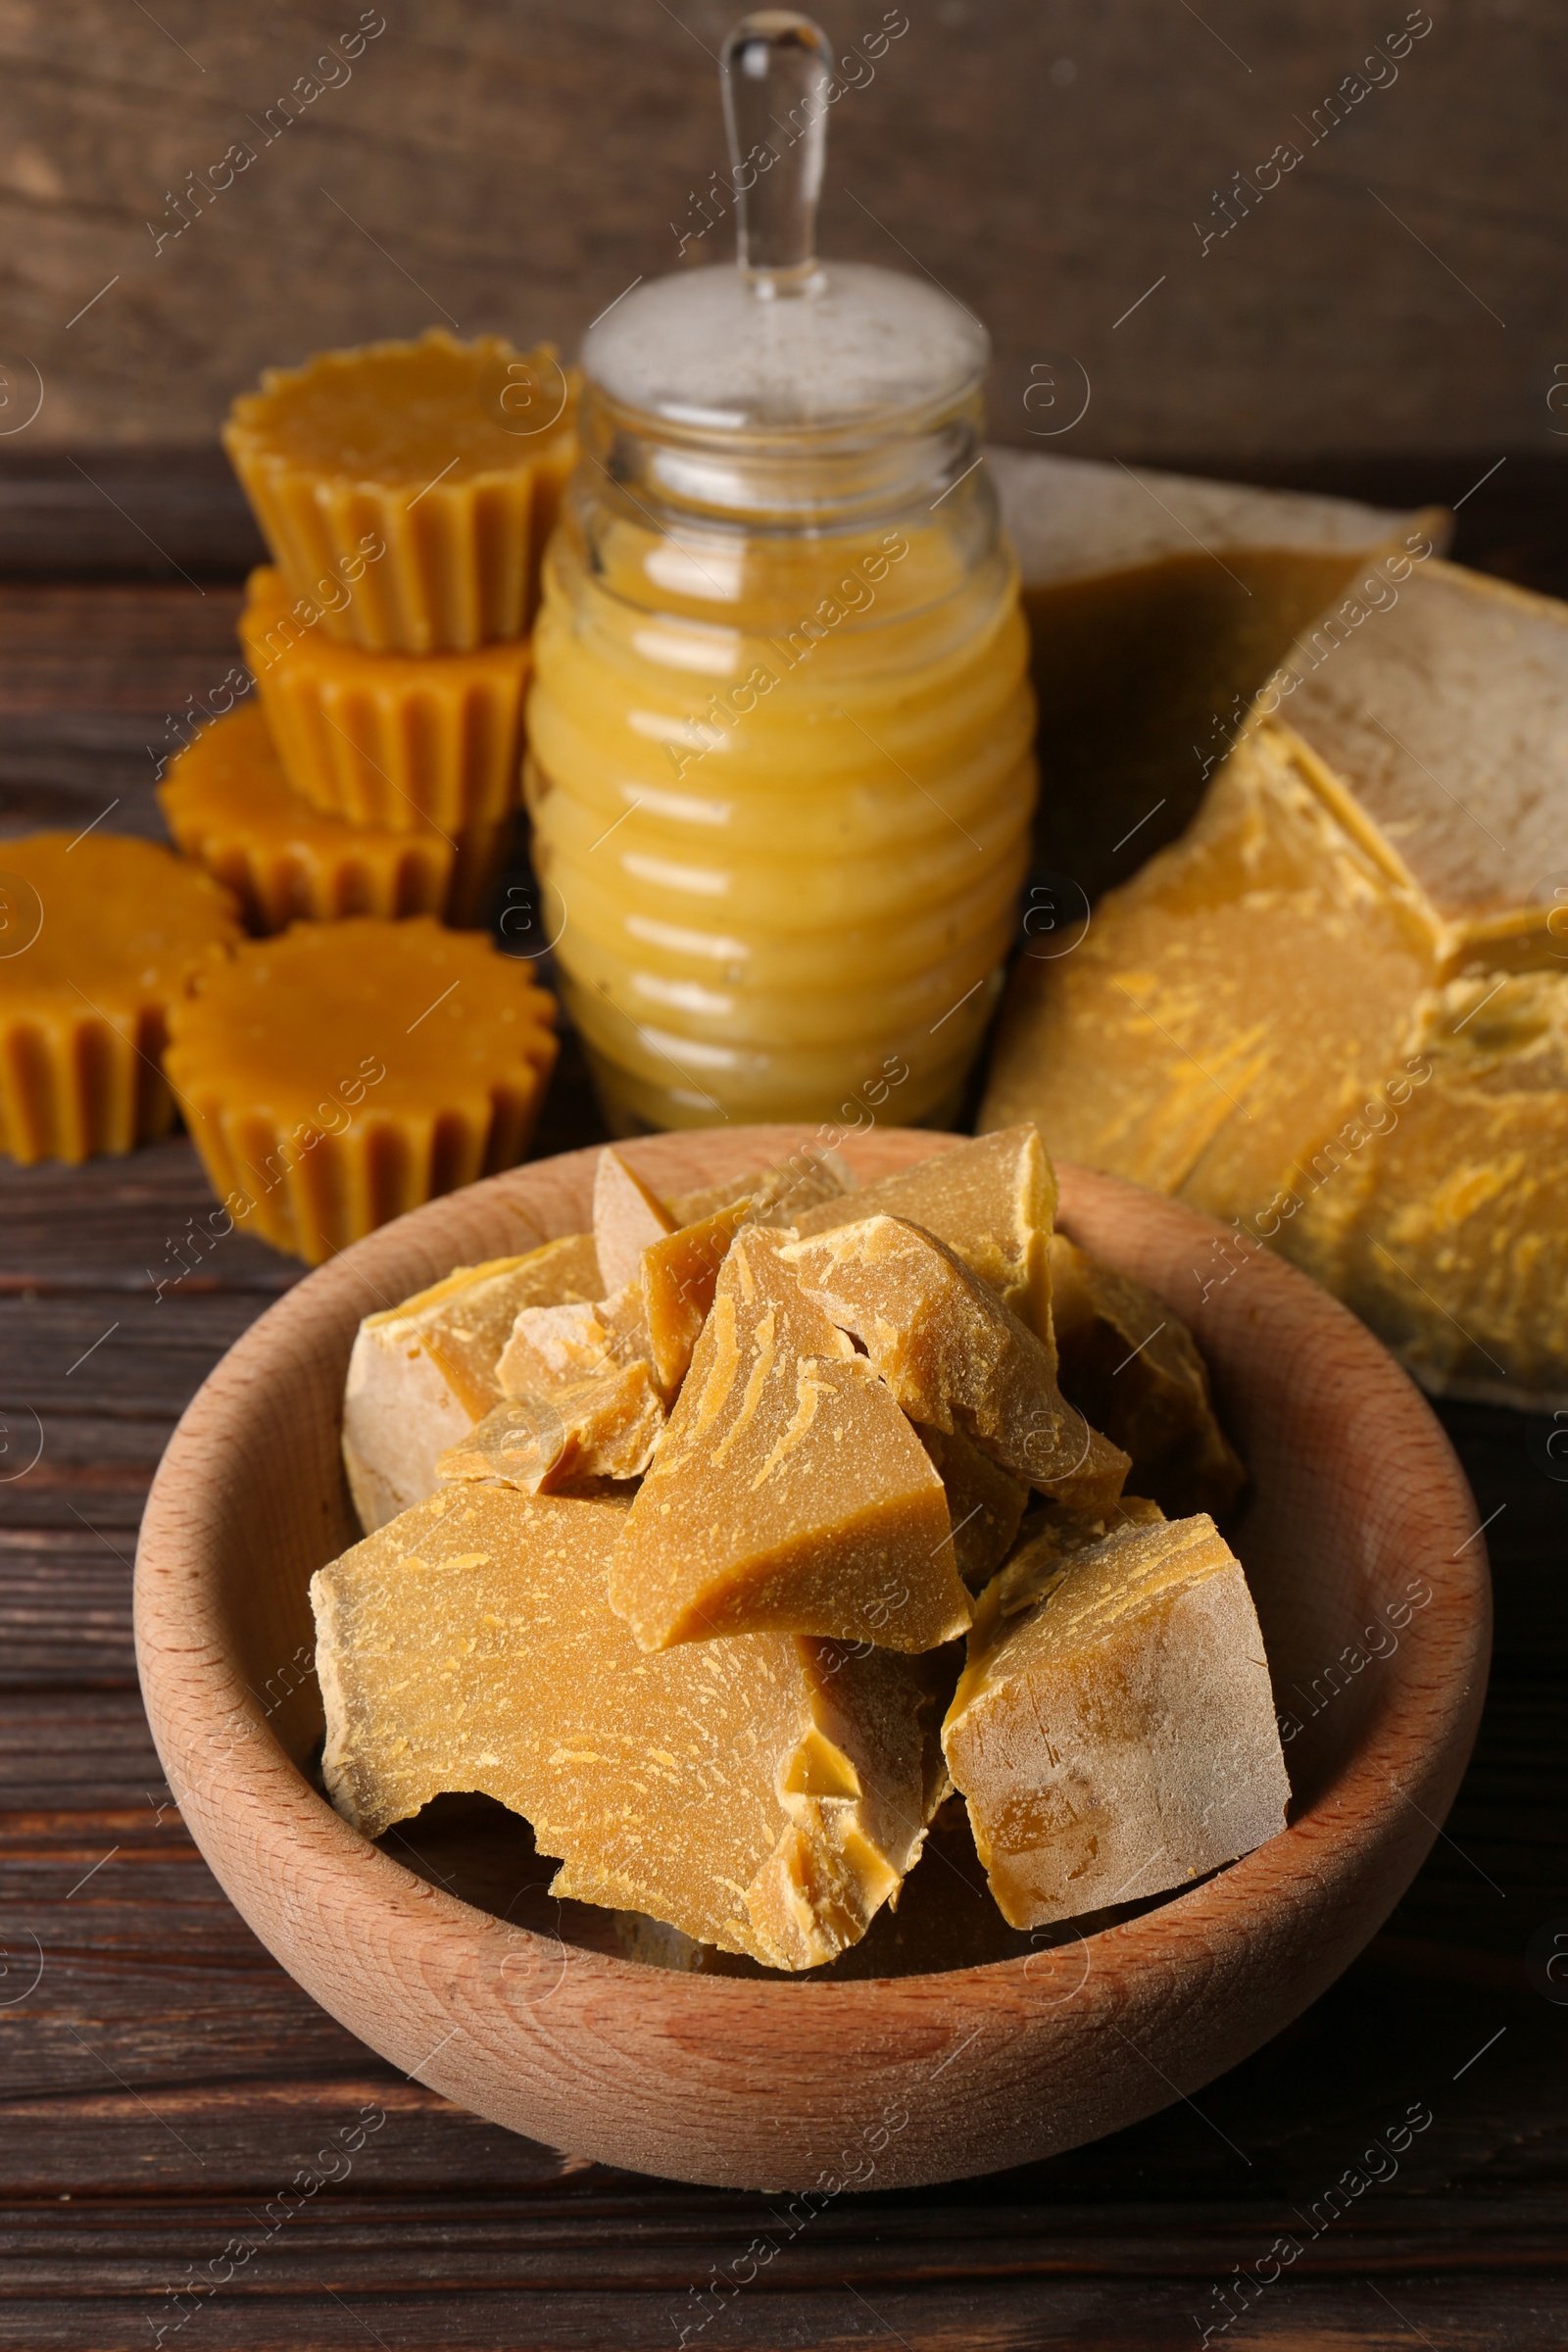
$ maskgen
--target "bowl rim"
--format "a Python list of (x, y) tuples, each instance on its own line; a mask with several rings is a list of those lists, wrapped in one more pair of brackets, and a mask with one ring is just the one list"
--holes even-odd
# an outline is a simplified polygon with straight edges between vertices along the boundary
[[(1430, 1520), (1448, 1546), (1420, 1644), (1400, 1643), (1350, 1753), (1276, 1838), (1186, 1891), (1065, 1947), (1089, 1953), (1079, 1984), (1058, 1990), (1038, 1952), (943, 1971), (838, 1982), (690, 1976), (576, 1946), (502, 1921), (419, 1878), (342, 1820), (297, 1769), (227, 1648), (215, 1538), (224, 1502), (210, 1466), (227, 1415), (245, 1410), (263, 1360), (332, 1313), (356, 1325), (365, 1308), (361, 1277), (412, 1236), (438, 1234), (458, 1203), (482, 1214), (526, 1191), (539, 1170), (590, 1173), (598, 1146), (516, 1168), (414, 1210), (308, 1274), (252, 1324), (203, 1382), (171, 1438), (150, 1493), (135, 1560), (135, 1634), (142, 1691), (157, 1747), (190, 1833), (225, 1892), (269, 1948), (313, 1996), (381, 2053), (461, 2104), (548, 2139), (554, 2113), (520, 2123), (468, 2064), (417, 2055), (425, 2022), (496, 2001), (512, 2024), (559, 2035), (568, 2012), (586, 2024), (626, 1995), (667, 2048), (692, 2027), (695, 2001), (724, 2042), (800, 2026), (807, 1997), (812, 2024), (930, 2050), (935, 2007), (969, 2018), (1047, 2011), (1052, 2025), (1103, 2023), (1107, 1983), (1128, 2021), (1157, 2017), (1158, 1992), (1192, 1965), (1214, 1977), (1240, 1967), (1259, 1917), (1307, 1941), (1286, 2005), (1261, 2032), (1240, 2019), (1216, 2065), (1212, 2046), (1177, 2079), (1159, 2069), (1142, 2113), (1168, 2104), (1260, 2044), (1326, 1988), (1389, 1915), (1436, 1838), (1472, 1748), (1485, 1691), (1491, 1622), (1486, 1547), (1467, 1482), (1446, 1436), (1416, 1385), (1347, 1308), (1265, 1250), (1249, 1268), (1250, 1313), (1289, 1312), (1381, 1396), (1422, 1476)], [(1058, 1162), (1062, 1231), (1086, 1237), (1135, 1203), (1152, 1229), (1202, 1243), (1231, 1232), (1181, 1203), (1105, 1175)], [(393, 1946), (412, 1924), (420, 1935), (419, 1999), (345, 2018), (337, 1931), (361, 1951), (366, 1905)], [(881, 1161), (850, 1143), (844, 1155), (866, 1160), (868, 1177), (967, 1139), (915, 1130), (881, 1130)], [(722, 1134), (738, 1168), (796, 1150), (815, 1130), (758, 1126)], [(569, 2143), (648, 2171), (666, 2167), (621, 2152), (597, 2128)], [(1014, 2152), (898, 2176), (932, 2180), (1020, 2159)], [(734, 2181), (742, 2176), (711, 2164), (675, 2177)], [(658, 1163), (660, 1137), (627, 1146), (629, 1157)], [(1207, 1304), (1185, 1317), (1201, 1339)], [(1125, 2100), (1105, 2129), (1134, 2120)], [(1337, 1895), (1346, 1921), (1325, 1918)], [(215, 1786), (214, 1759), (230, 1769)]]

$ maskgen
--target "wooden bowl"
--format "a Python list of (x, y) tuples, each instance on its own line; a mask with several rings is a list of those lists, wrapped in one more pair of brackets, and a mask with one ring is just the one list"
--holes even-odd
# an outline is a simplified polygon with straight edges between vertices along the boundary
[[(563, 1909), (559, 1933), (539, 1933), (475, 1908), (367, 1841), (332, 1811), (308, 1777), (321, 1731), (307, 1580), (358, 1536), (338, 1457), (339, 1399), (357, 1322), (451, 1270), (587, 1226), (595, 1152), (585, 1151), (509, 1172), (403, 1217), (314, 1273), (262, 1316), (208, 1379), (172, 1439), (147, 1508), (135, 1575), (141, 1683), (157, 1745), (187, 1824), (225, 1891), (264, 1942), (316, 1999), (402, 2071), (508, 2129), (601, 2161), (695, 2181), (817, 2192), (927, 2182), (1037, 2159), (1124, 2126), (1198, 2088), (1255, 2049), (1319, 1995), (1368, 1941), (1415, 1875), (1456, 1791), (1480, 1716), (1490, 1645), (1490, 1586), (1474, 1503), (1447, 1441), (1407, 1376), (1345, 1309), (1299, 1274), (1176, 1203), (1111, 1178), (1061, 1168), (1061, 1225), (1087, 1249), (1140, 1279), (1192, 1324), (1212, 1369), (1221, 1412), (1252, 1474), (1251, 1496), (1233, 1535), (1260, 1610), (1295, 1793), (1291, 1826), (1265, 1846), (1188, 1891), (1103, 1931), (985, 1965), (830, 1983), (679, 1973), (591, 1949)], [(677, 1193), (784, 1155), (808, 1130), (765, 1128), (646, 1138), (626, 1151), (656, 1189)], [(911, 1163), (953, 1139), (892, 1129), (844, 1147), (863, 1180)]]

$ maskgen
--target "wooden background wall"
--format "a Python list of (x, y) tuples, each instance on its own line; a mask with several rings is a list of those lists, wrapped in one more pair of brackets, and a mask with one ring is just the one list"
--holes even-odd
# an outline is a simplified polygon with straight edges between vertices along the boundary
[[(1560, 452), (1568, 405), (1568, 317), (1561, 302), (1568, 209), (1568, 19), (1559, 0), (1430, 0), (1431, 30), (1313, 146), (1312, 113), (1407, 18), (1404, 0), (906, 0), (907, 29), (833, 111), (823, 240), (827, 252), (926, 269), (988, 318), (997, 340), (994, 427), (1006, 440), (1070, 414), (1075, 362), (1094, 388), (1086, 416), (1055, 448), (1239, 466), (1313, 453)], [(708, 0), (383, 0), (385, 27), (269, 145), (266, 110), (362, 21), (360, 0), (0, 0), (0, 449), (203, 441), (262, 364), (442, 320), (574, 345), (584, 325), (633, 279), (674, 266), (677, 224), (698, 224), (688, 197), (724, 159), (712, 57), (732, 11)], [(1294, 139), (1304, 160), (1204, 253), (1199, 229), (1225, 225), (1214, 195)], [(170, 201), (242, 140), (256, 159), (179, 233)], [(823, 0), (820, 16), (841, 47), (877, 30), (885, 0)], [(1056, 360), (1064, 403), (1054, 414), (1022, 407), (1032, 365)], [(686, 258), (730, 257), (727, 221)]]

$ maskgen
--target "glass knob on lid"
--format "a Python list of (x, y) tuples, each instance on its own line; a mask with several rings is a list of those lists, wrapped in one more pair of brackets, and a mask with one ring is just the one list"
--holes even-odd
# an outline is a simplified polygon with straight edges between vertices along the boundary
[(812, 21), (790, 10), (764, 10), (743, 18), (725, 40), (720, 74), (739, 231), (737, 264), (688, 270), (635, 289), (588, 331), (581, 361), (591, 386), (616, 410), (706, 432), (819, 432), (873, 424), (904, 430), (924, 416), (951, 411), (978, 390), (990, 357), (989, 338), (969, 312), (932, 283), (866, 264), (819, 262), (815, 253), (815, 218), (824, 166), (827, 116), (836, 88), (827, 38)]

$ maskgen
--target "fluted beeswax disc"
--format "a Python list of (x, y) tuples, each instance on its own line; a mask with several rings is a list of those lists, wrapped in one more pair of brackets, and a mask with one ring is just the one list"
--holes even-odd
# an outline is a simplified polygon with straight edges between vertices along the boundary
[(153, 842), (93, 830), (85, 834), (41, 833), (0, 843), (0, 1150), (24, 1163), (50, 1156), (77, 1162), (97, 1152), (123, 1152), (169, 1132), (175, 1107), (160, 1063), (170, 1010), (199, 969), (223, 956), (240, 935), (231, 901), (209, 877)]
[(271, 934), (298, 918), (329, 920), (355, 914), (395, 917), (426, 912), (459, 924), (482, 922), (511, 841), (509, 820), (481, 821), (455, 839), (429, 824), (402, 832), (344, 821), (314, 807), (289, 789), (264, 710), (250, 703), (205, 728), (172, 763), (158, 798), (179, 847), (237, 896), (251, 930)]
[(553, 999), (532, 985), (532, 965), (503, 956), (477, 936), (448, 931), (422, 915), (400, 923), (359, 917), (332, 924), (298, 924), (275, 940), (246, 943), (171, 1023), (170, 1068), (210, 1179), (236, 1217), (276, 1246), (317, 1262), (396, 1215), (522, 1157), (556, 1054)]
[(356, 822), (409, 833), (431, 823), (451, 833), (509, 815), (519, 804), (523, 695), (531, 665), (531, 640), (521, 637), (500, 640), (470, 652), (415, 656), (368, 653), (306, 623), (277, 569), (263, 565), (251, 574), (239, 634), (291, 788), (323, 811)]
[(290, 592), (317, 603), (327, 634), (373, 652), (466, 650), (526, 630), (536, 602), (539, 557), (575, 454), (570, 382), (548, 348), (524, 356), (495, 335), (465, 344), (438, 327), (413, 342), (388, 341), (317, 355), (299, 368), (265, 370), (260, 390), (235, 400), (223, 442)]

